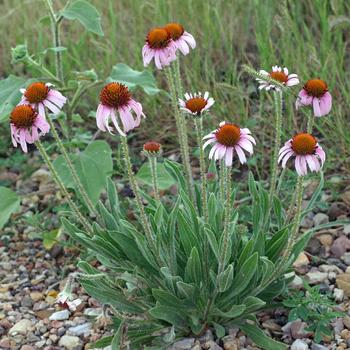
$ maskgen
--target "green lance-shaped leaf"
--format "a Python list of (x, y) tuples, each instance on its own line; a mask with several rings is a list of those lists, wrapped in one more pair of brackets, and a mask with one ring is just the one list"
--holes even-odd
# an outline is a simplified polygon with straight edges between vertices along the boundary
[(259, 347), (261, 347), (266, 350), (285, 350), (287, 349), (287, 345), (280, 342), (274, 340), (270, 337), (268, 336), (261, 330), (255, 325), (250, 324), (246, 324), (240, 326), (243, 332), (247, 334)]
[(124, 325), (122, 321), (113, 337), (111, 344), (111, 349), (114, 350), (119, 350), (121, 349), (121, 345), (123, 328)]
[(0, 187), (0, 229), (4, 226), (12, 214), (18, 210), (20, 205), (20, 197), (13, 191), (5, 187)]
[(224, 292), (230, 288), (232, 284), (233, 278), (233, 264), (230, 264), (223, 272), (218, 275), (218, 280), (219, 290), (221, 293)]
[(95, 7), (87, 1), (83, 0), (76, 0), (63, 10), (61, 14), (65, 18), (69, 20), (78, 20), (84, 27), (88, 31), (96, 34), (100, 36), (104, 35), (101, 25), (101, 17), (99, 13)]
[(202, 267), (197, 248), (193, 247), (189, 258), (188, 259), (187, 264), (185, 270), (185, 278), (186, 282), (195, 282), (198, 286), (203, 279), (202, 271)]
[(153, 95), (161, 91), (157, 86), (156, 80), (152, 73), (148, 70), (138, 71), (133, 69), (126, 64), (122, 63), (119, 63), (112, 67), (112, 70), (107, 80), (109, 82), (116, 81), (125, 85), (131, 90), (136, 89), (134, 88), (138, 87), (142, 88), (148, 95)]
[(219, 316), (224, 318), (228, 318), (231, 319), (236, 318), (240, 316), (244, 313), (246, 306), (242, 304), (243, 305), (234, 305), (227, 311), (223, 311), (217, 308), (213, 310), (213, 315)]

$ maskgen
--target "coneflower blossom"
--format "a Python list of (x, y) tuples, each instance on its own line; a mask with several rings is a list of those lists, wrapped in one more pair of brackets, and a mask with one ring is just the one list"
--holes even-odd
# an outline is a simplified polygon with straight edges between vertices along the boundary
[(187, 55), (190, 50), (190, 46), (193, 50), (196, 46), (196, 42), (194, 38), (191, 34), (186, 31), (185, 31), (183, 26), (177, 23), (168, 23), (164, 28), (170, 35), (177, 49), (179, 49), (183, 55)]
[(149, 156), (159, 156), (161, 152), (161, 144), (157, 143), (159, 142), (152, 141), (148, 141), (150, 142), (146, 142), (143, 146), (143, 151)]
[(227, 167), (233, 166), (232, 165), (234, 153), (237, 153), (240, 163), (243, 164), (247, 161), (244, 150), (248, 152), (250, 155), (253, 154), (253, 144), (256, 145), (255, 139), (251, 135), (250, 129), (245, 128), (241, 129), (235, 124), (225, 122), (221, 122), (219, 128), (207, 135), (202, 139), (207, 139), (203, 147), (204, 150), (209, 144), (214, 144), (211, 149), (209, 155), (209, 159), (216, 159), (214, 160), (224, 159)]
[[(286, 67), (282, 69), (281, 67), (277, 66), (273, 66), (271, 72), (268, 72), (264, 70), (260, 70), (259, 73), (277, 81), (284, 85), (289, 87), (292, 86), (299, 84), (299, 80), (297, 74), (289, 74), (289, 72), (287, 68)], [(271, 89), (275, 90), (279, 90), (280, 88), (272, 83), (266, 81), (258, 78), (255, 79), (259, 82), (259, 90), (263, 89), (267, 90), (267, 91)]]
[(279, 154), (278, 163), (282, 162), (282, 167), (285, 168), (287, 162), (291, 157), (295, 157), (295, 168), (299, 176), (303, 176), (307, 174), (309, 168), (313, 172), (318, 172), (324, 164), (325, 160), (325, 153), (322, 148), (317, 142), (316, 138), (312, 135), (307, 133), (299, 133), (293, 137), (293, 138), (286, 142), (284, 146), (280, 149)]
[(209, 108), (214, 104), (215, 100), (211, 97), (209, 99), (209, 92), (205, 92), (203, 97), (201, 93), (202, 92), (200, 92), (192, 94), (190, 93), (185, 93), (184, 98), (185, 96), (185, 100), (179, 99), (180, 109), (181, 109), (190, 114), (192, 114), (198, 116), (202, 115), (206, 110), (207, 112)]
[[(96, 119), (98, 128), (103, 131), (108, 131), (112, 134), (112, 130), (109, 125), (109, 119), (111, 119), (116, 130), (123, 136), (129, 131), (139, 126), (141, 121), (141, 116), (145, 117), (145, 116), (142, 110), (142, 105), (134, 100), (131, 95), (127, 86), (117, 82), (113, 82), (106, 85), (100, 92), (100, 103), (98, 106), (96, 114)], [(118, 114), (124, 128), (120, 128), (117, 118), (117, 114)], [(136, 116), (134, 119), (132, 112), (134, 112)]]
[(162, 69), (164, 66), (168, 66), (172, 61), (176, 59), (176, 45), (172, 39), (170, 33), (163, 28), (155, 28), (150, 30), (146, 38), (146, 43), (143, 47), (142, 52), (144, 67), (148, 66), (150, 62), (154, 59), (155, 64), (158, 69)]
[(60, 92), (52, 88), (53, 85), (49, 83), (38, 82), (34, 82), (25, 89), (19, 89), (23, 95), (19, 104), (30, 104), (33, 108), (38, 110), (39, 114), (45, 117), (45, 106), (54, 114), (58, 114), (66, 102), (67, 98), (63, 96)]
[(318, 79), (312, 79), (307, 81), (303, 88), (299, 93), (296, 103), (296, 107), (297, 109), (302, 106), (307, 106), (312, 105), (313, 107), (314, 114), (317, 118), (328, 114), (332, 107), (332, 96), (328, 91), (328, 87), (325, 81)]
[(46, 133), (51, 129), (48, 123), (45, 119), (45, 115), (40, 114), (30, 105), (19, 105), (14, 108), (11, 113), (10, 118), (10, 123), (12, 143), (16, 148), (18, 143), (21, 145), (22, 150), (26, 153), (27, 151), (27, 143), (31, 144), (39, 140), (40, 136)]

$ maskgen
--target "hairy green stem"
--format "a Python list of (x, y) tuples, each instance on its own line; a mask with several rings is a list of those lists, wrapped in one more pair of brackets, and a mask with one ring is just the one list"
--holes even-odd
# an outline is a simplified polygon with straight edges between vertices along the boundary
[(97, 216), (94, 205), (93, 204), (82, 184), (79, 177), (74, 165), (71, 160), (69, 155), (66, 150), (60, 138), (56, 129), (53, 121), (48, 116), (47, 120), (50, 126), (51, 130), (51, 131), (64, 158), (69, 169), (73, 179), (77, 187), (78, 191), (82, 198), (85, 204), (88, 208), (90, 213), (94, 215), (95, 218)]
[(180, 147), (181, 156), (184, 166), (185, 176), (190, 198), (194, 201), (195, 197), (194, 192), (192, 172), (189, 155), (188, 144), (186, 148), (185, 144), (187, 139), (187, 135), (184, 131), (184, 127), (183, 116), (180, 111), (178, 104), (178, 99), (176, 90), (176, 86), (173, 74), (171, 68), (165, 68), (165, 72), (167, 77), (171, 97), (172, 105), (174, 112), (179, 141)]
[(204, 217), (205, 223), (208, 223), (209, 215), (208, 211), (207, 196), (207, 186), (206, 167), (205, 156), (203, 146), (203, 118), (201, 117), (195, 117), (195, 123), (197, 139), (200, 155), (199, 159), (200, 161), (201, 188), (202, 204), (202, 213)]
[(137, 207), (139, 212), (142, 225), (148, 242), (151, 248), (154, 255), (160, 264), (160, 259), (159, 254), (154, 237), (153, 236), (151, 227), (148, 219), (146, 215), (140, 194), (139, 188), (134, 175), (128, 147), (127, 138), (126, 136), (121, 136), (122, 146), (123, 153), (130, 183), (133, 192), (136, 200)]
[(231, 217), (232, 206), (231, 202), (232, 182), (231, 178), (232, 174), (232, 169), (231, 167), (227, 167), (226, 172), (226, 197), (225, 206), (224, 223), (223, 238), (222, 242), (223, 246), (222, 253), (221, 255), (219, 264), (218, 275), (223, 272), (225, 265), (229, 240), (229, 229)]
[(224, 159), (220, 161), (219, 174), (219, 187), (220, 185), (219, 191), (221, 203), (224, 203), (225, 199), (225, 182), (226, 174), (225, 176), (226, 170)]
[(148, 156), (151, 173), (152, 180), (153, 186), (154, 196), (157, 201), (160, 201), (159, 190), (158, 183), (157, 164), (157, 157), (153, 156)]
[[(53, 38), (53, 44), (55, 48), (59, 47), (61, 46), (60, 33), (59, 28), (60, 22), (57, 17), (53, 8), (52, 0), (46, 0), (46, 6), (47, 6), (51, 22), (51, 27)], [(55, 53), (55, 58), (56, 76), (57, 76), (63, 85), (64, 82), (63, 70), (62, 61), (62, 54), (60, 50), (56, 50)]]
[(31, 65), (45, 75), (51, 79), (56, 82), (60, 82), (60, 79), (57, 77), (51, 72), (46, 68), (41, 65), (32, 58), (30, 57), (28, 57), (27, 60), (28, 64)]
[(314, 119), (314, 118), (310, 109), (308, 110), (307, 125), (307, 133), (312, 134)]
[(303, 185), (303, 176), (298, 176), (298, 178), (296, 186), (296, 208), (294, 221), (288, 241), (287, 246), (285, 250), (283, 256), (286, 258), (280, 263), (284, 265), (288, 260), (290, 256), (293, 247), (297, 239), (301, 220), (302, 208)]
[(274, 194), (275, 195), (276, 190), (277, 178), (278, 166), (278, 156), (280, 148), (281, 143), (282, 121), (282, 107), (283, 99), (281, 91), (274, 91), (274, 96), (275, 118), (275, 137), (273, 155), (271, 166), (271, 179), (269, 197), (269, 208), (271, 208)]
[(35, 144), (39, 151), (44, 161), (48, 167), (55, 181), (66, 198), (70, 207), (72, 211), (77, 217), (80, 222), (88, 233), (92, 236), (93, 232), (90, 224), (85, 218), (71, 198), (71, 197), (63, 182), (59, 176), (52, 163), (45, 149), (39, 139)]

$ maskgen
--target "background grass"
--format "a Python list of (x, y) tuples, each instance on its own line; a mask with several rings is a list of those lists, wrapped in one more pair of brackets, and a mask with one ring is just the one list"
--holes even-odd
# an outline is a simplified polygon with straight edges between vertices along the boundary
[[(250, 127), (259, 140), (260, 148), (257, 165), (268, 162), (269, 155), (267, 150), (271, 148), (273, 112), (269, 94), (257, 94), (257, 84), (240, 69), (243, 63), (268, 70), (275, 64), (287, 66), (291, 72), (299, 74), (302, 82), (314, 77), (319, 77), (327, 81), (333, 97), (333, 108), (330, 115), (317, 120), (317, 134), (328, 155), (327, 169), (332, 170), (332, 175), (349, 167), (350, 145), (350, 64), (349, 60), (350, 2), (331, 0), (296, 1), (278, 0), (150, 0), (91, 0), (102, 15), (102, 24), (105, 34), (102, 38), (86, 33), (78, 22), (64, 22), (62, 28), (62, 45), (68, 49), (64, 54), (64, 67), (68, 75), (75, 70), (79, 71), (94, 68), (101, 78), (107, 77), (114, 63), (124, 62), (136, 69), (143, 69), (141, 51), (147, 31), (151, 28), (172, 21), (180, 22), (197, 39), (197, 49), (181, 60), (183, 83), (187, 91), (210, 91), (216, 100), (210, 120), (205, 124), (208, 130), (215, 128), (216, 122), (225, 119)], [(26, 40), (31, 52), (41, 51), (50, 46), (50, 29), (45, 19), (46, 15), (42, 0), (1, 0), (0, 5), (0, 75), (17, 74), (29, 74), (23, 66), (12, 66), (10, 60), (10, 48)], [(161, 140), (172, 152), (177, 146), (173, 117), (169, 112), (167, 95), (149, 96), (138, 91), (137, 97), (143, 104), (148, 118), (136, 136), (142, 142), (150, 138)], [(293, 99), (289, 99), (285, 105), (284, 140), (289, 139), (293, 133), (304, 129), (305, 121), (302, 115), (294, 111)], [(80, 111), (83, 116), (96, 107), (98, 88), (82, 104)], [(166, 89), (163, 72), (155, 72), (160, 85)], [(57, 10), (64, 5), (65, 1), (53, 1)], [(54, 62), (50, 53), (46, 62), (49, 67)], [(2, 137), (10, 139), (8, 133)], [(262, 109), (260, 102), (265, 102)]]

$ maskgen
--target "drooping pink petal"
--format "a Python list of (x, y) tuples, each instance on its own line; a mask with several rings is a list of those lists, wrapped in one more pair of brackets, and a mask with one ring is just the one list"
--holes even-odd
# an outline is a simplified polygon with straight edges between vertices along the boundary
[(209, 159), (212, 159), (213, 158), (216, 151), (219, 145), (219, 144), (216, 143), (211, 149), (209, 153)]
[(322, 164), (323, 165), (325, 161), (326, 157), (326, 155), (324, 151), (321, 146), (317, 145), (317, 147), (315, 153), (320, 157)]
[(251, 154), (253, 154), (253, 148), (252, 143), (247, 140), (243, 139), (241, 139), (238, 143), (238, 145)]
[(203, 148), (204, 149), (210, 144), (217, 141), (216, 140), (214, 137), (208, 140), (204, 143)]
[(235, 148), (235, 152), (236, 151), (238, 156), (241, 163), (241, 164), (245, 164), (247, 160), (245, 155), (242, 149), (239, 145), (237, 145), (233, 148)]
[(322, 115), (320, 107), (320, 100), (318, 98), (314, 97), (313, 100), (313, 107), (314, 115), (317, 117), (321, 117)]
[(43, 101), (43, 103), (49, 110), (55, 114), (58, 114), (60, 112), (60, 108), (59, 108), (47, 99)]
[(326, 115), (331, 111), (332, 105), (332, 97), (330, 93), (328, 92), (326, 92), (320, 99), (319, 105), (320, 107), (320, 111), (322, 116)]
[(185, 31), (182, 36), (183, 38), (191, 47), (193, 50), (196, 46), (196, 42), (193, 36), (189, 33)]
[(19, 142), (23, 151), (26, 153), (28, 152), (27, 148), (26, 137), (26, 130), (24, 129), (20, 129), (19, 134)]
[(227, 167), (231, 167), (232, 166), (233, 158), (233, 147), (227, 147), (225, 157), (225, 164)]
[(304, 89), (302, 89), (299, 93), (296, 102), (296, 109), (300, 108), (299, 107), (311, 105), (312, 103), (313, 97), (308, 95), (307, 91)]
[(308, 165), (311, 171), (316, 171), (317, 166), (316, 166), (314, 158), (312, 155), (306, 155), (306, 158), (305, 156)]
[[(115, 113), (114, 109), (111, 109), (111, 111), (110, 115), (114, 126), (120, 135), (125, 136), (126, 136), (124, 132), (123, 132), (119, 126)], [(106, 126), (109, 132), (112, 133), (108, 125), (108, 123)]]
[(297, 78), (292, 78), (288, 79), (288, 80), (286, 84), (288, 86), (294, 86), (299, 84), (299, 79)]
[(301, 167), (300, 162), (300, 157), (298, 154), (295, 158), (295, 168), (299, 176), (302, 176), (302, 174), (303, 176)]
[(300, 156), (300, 163), (303, 174), (304, 175), (308, 174), (307, 173), (307, 165), (305, 156)]
[(295, 155), (294, 151), (291, 150), (291, 151), (285, 154), (284, 153), (283, 159), (281, 164), (283, 169), (284, 167), (285, 169), (287, 161), (294, 155)]
[(11, 133), (11, 139), (14, 147), (17, 147), (17, 143), (16, 136), (15, 136), (17, 133), (17, 129), (15, 125), (11, 123), (10, 125)]

